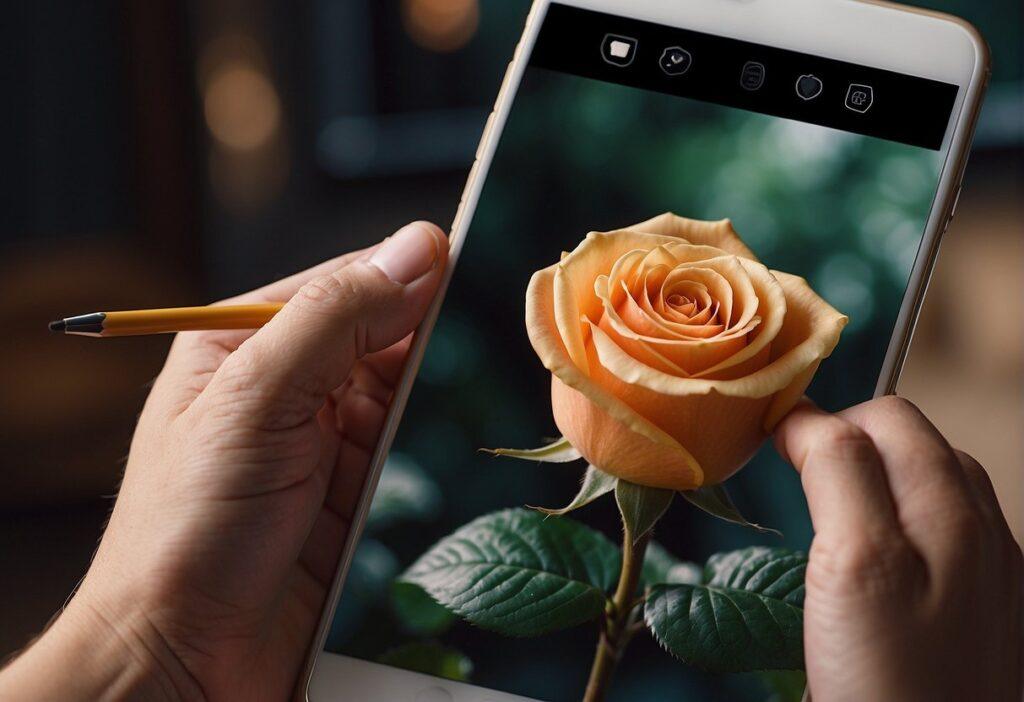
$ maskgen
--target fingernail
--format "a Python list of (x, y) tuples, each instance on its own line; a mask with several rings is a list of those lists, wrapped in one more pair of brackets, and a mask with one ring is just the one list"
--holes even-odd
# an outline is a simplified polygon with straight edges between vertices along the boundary
[(393, 282), (404, 285), (411, 283), (433, 269), (437, 263), (439, 255), (435, 226), (422, 222), (415, 222), (404, 227), (387, 239), (377, 251), (369, 258), (369, 263), (378, 268)]

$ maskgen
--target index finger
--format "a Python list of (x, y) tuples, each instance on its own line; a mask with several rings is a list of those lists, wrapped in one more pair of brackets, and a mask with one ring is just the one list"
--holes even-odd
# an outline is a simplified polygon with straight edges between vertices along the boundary
[(845, 410), (839, 415), (857, 425), (871, 437), (887, 470), (887, 477), (897, 508), (902, 528), (911, 540), (934, 562), (952, 562), (949, 558), (965, 550), (965, 543), (958, 531), (981, 516), (974, 500), (969, 483), (950, 445), (936, 428), (912, 403), (894, 396), (886, 396)]
[(880, 457), (870, 437), (852, 423), (823, 411), (806, 399), (778, 424), (775, 436), (775, 445), (780, 454), (795, 467), (800, 474), (816, 535), (831, 534), (841, 539), (853, 534), (884, 539), (899, 530), (896, 512)]

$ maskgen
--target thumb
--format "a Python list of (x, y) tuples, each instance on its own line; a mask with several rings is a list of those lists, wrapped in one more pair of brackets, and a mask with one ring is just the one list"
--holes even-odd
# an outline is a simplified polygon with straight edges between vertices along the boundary
[(355, 362), (366, 354), (382, 350), (408, 336), (422, 321), (438, 289), (447, 260), (448, 242), (443, 232), (433, 224), (418, 221), (403, 228), (385, 241), (371, 257), (354, 261), (331, 273), (314, 279), (302, 286), (281, 311), (225, 360), (203, 393), (208, 399), (230, 397), (232, 402), (245, 401), (246, 411), (256, 421), (279, 428), (300, 424), (312, 418), (324, 403), (328, 394), (346, 380)]

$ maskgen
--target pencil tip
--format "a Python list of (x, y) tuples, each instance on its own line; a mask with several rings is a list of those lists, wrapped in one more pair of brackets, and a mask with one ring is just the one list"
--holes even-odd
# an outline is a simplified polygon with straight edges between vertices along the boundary
[(66, 321), (62, 319), (50, 322), (48, 326), (49, 330), (53, 332), (62, 332), (66, 330)]

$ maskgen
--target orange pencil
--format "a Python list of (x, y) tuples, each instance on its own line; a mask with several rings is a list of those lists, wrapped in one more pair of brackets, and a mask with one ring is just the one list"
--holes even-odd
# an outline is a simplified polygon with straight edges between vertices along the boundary
[(51, 331), (85, 336), (106, 337), (134, 336), (197, 330), (250, 329), (262, 327), (282, 308), (283, 302), (248, 305), (191, 307), (92, 313), (65, 318), (51, 322), (48, 327)]

